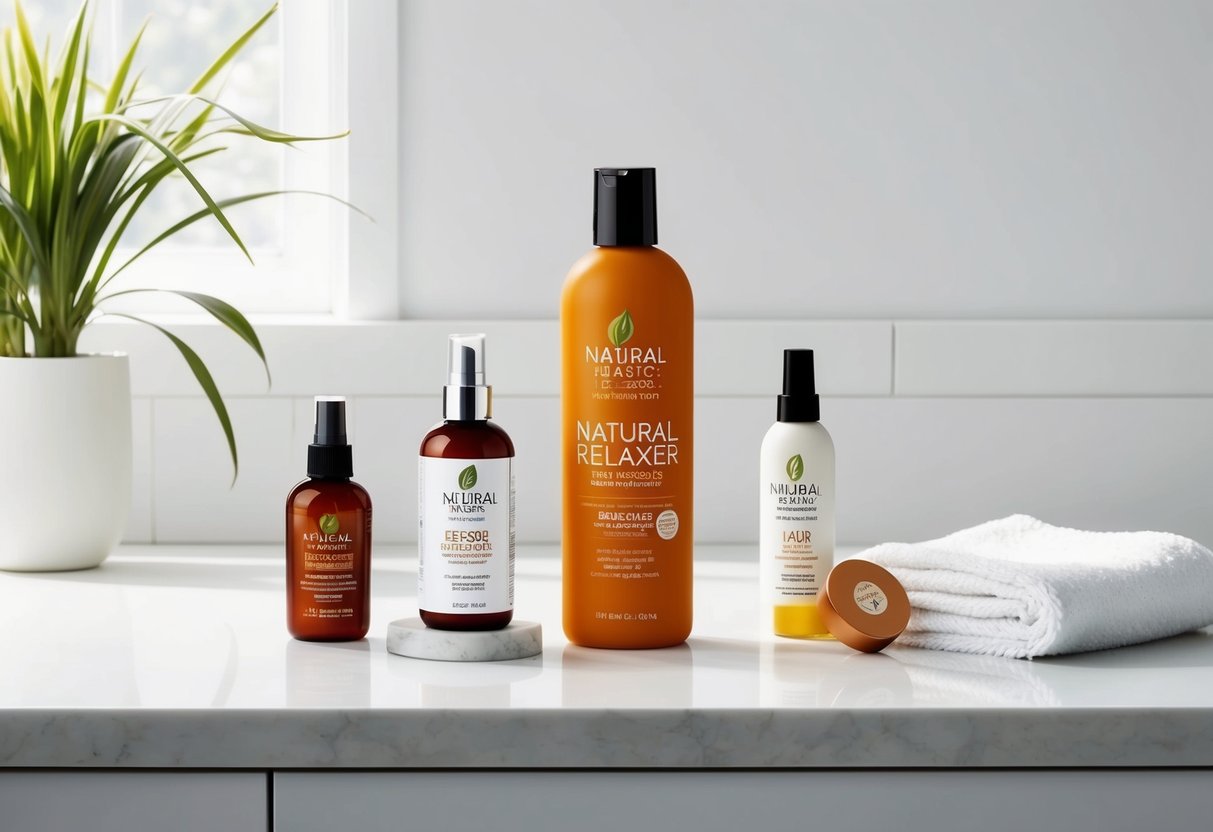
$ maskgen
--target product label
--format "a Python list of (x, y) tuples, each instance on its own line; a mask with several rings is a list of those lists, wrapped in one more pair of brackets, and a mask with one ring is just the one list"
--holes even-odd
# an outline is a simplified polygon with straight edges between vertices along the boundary
[[(621, 309), (572, 359), (581, 367), (583, 392), (588, 390), (590, 402), (565, 439), (572, 443), (565, 456), (572, 461), (576, 521), (587, 525), (595, 547), (584, 553), (592, 558), (588, 577), (613, 581), (651, 581), (663, 577), (658, 548), (663, 541), (673, 541), (689, 533), (683, 514), (690, 494), (678, 494), (684, 466), (689, 466), (689, 412), (682, 415), (666, 346), (658, 341), (659, 332), (646, 332), (628, 309)], [(632, 611), (597, 610), (594, 615), (609, 620), (645, 620)], [(674, 402), (664, 400), (674, 394)]]
[(879, 615), (884, 613), (888, 605), (887, 596), (879, 586), (869, 581), (861, 581), (854, 587), (853, 598), (859, 609), (870, 615)]
[(418, 594), (420, 607), (428, 612), (476, 614), (502, 612), (512, 609), (514, 596), (515, 529), (513, 462), (511, 458), (470, 460), (419, 458), (419, 484), (420, 504)]
[(359, 572), (356, 562), (356, 553), (363, 551), (370, 526), (370, 511), (338, 511), (334, 508), (333, 512), (316, 515), (304, 512), (294, 517), (295, 550), (302, 555), (302, 571), (294, 574), (296, 603), (303, 618), (320, 619), (349, 619), (360, 613), (354, 601), (355, 595), (359, 590)]
[(833, 553), (833, 509), (832, 478), (815, 477), (807, 468), (804, 453), (793, 453), (785, 459), (779, 471), (765, 471), (767, 479), (762, 485), (762, 530), (764, 581), (772, 602), (776, 604), (812, 603), (820, 592), (821, 584), (832, 565)]

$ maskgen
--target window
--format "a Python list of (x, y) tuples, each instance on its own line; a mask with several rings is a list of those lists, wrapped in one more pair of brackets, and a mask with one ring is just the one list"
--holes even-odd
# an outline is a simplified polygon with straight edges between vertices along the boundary
[[(287, 195), (230, 208), (229, 217), (256, 261), (253, 267), (215, 221), (203, 220), (147, 253), (115, 280), (111, 287), (187, 288), (218, 295), (247, 312), (330, 312), (335, 306), (334, 288), (342, 285), (347, 267), (345, 232), (349, 222), (348, 208), (318, 196)], [(218, 99), (252, 121), (294, 133), (327, 135), (345, 129), (346, 121), (344, 48), (346, 3), (287, 0), (227, 70)], [(141, 98), (182, 91), (269, 6), (243, 0), (91, 0), (94, 34), (91, 72), (105, 81), (145, 19), (149, 21), (135, 64), (146, 68)], [(215, 198), (279, 189), (314, 191), (346, 196), (345, 141), (308, 143), (289, 148), (236, 137), (224, 137), (231, 150), (190, 166)], [(203, 206), (187, 182), (177, 176), (146, 203), (128, 231), (114, 263), (119, 263), (158, 233)], [(53, 50), (57, 50), (78, 7), (78, 0), (25, 0), (26, 11), (37, 38), (51, 37)], [(169, 295), (142, 295), (123, 300), (128, 310), (193, 312), (196, 308)]]

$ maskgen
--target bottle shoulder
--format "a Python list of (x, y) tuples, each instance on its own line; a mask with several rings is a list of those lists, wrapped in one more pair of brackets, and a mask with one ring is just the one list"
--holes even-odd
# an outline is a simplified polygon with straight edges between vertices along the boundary
[(357, 508), (370, 509), (372, 504), (369, 492), (360, 484), (352, 480), (306, 478), (298, 483), (287, 496), (287, 504), (299, 508), (305, 508), (317, 499), (338, 500), (341, 509)]
[(477, 421), (446, 421), (432, 428), (423, 438), (420, 444), (419, 455), (428, 458), (483, 459), (513, 457), (515, 453), (513, 442), (505, 430), (490, 420)]
[(689, 295), (690, 285), (686, 273), (675, 259), (665, 251), (654, 246), (620, 247), (605, 246), (592, 249), (575, 262), (568, 273), (564, 286), (565, 295), (587, 285), (603, 281), (633, 280), (646, 281), (660, 280), (668, 288), (684, 289)]
[(819, 450), (827, 450), (833, 454), (834, 447), (831, 435), (821, 422), (783, 422), (775, 421), (765, 434), (762, 445), (764, 451), (797, 444), (804, 444)]

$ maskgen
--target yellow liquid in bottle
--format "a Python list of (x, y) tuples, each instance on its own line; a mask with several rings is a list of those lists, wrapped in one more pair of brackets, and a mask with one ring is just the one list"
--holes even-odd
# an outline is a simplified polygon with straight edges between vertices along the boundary
[(774, 605), (773, 610), (774, 633), (780, 636), (809, 639), (833, 639), (822, 619), (816, 603), (804, 605)]

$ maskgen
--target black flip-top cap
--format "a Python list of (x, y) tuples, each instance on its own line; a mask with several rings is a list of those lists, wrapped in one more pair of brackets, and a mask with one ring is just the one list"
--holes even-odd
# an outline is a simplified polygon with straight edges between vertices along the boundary
[(820, 420), (820, 407), (819, 398), (815, 390), (815, 375), (812, 349), (784, 349), (783, 392), (778, 398), (777, 419), (781, 422), (814, 422)]
[(595, 184), (594, 223), (594, 244), (600, 246), (648, 246), (657, 244), (657, 224), (655, 168), (596, 168), (594, 172)]
[(315, 402), (316, 408), (315, 428), (313, 440), (308, 449), (307, 475), (313, 478), (352, 478), (352, 448), (348, 443), (346, 429), (346, 403), (343, 397), (317, 397)]

